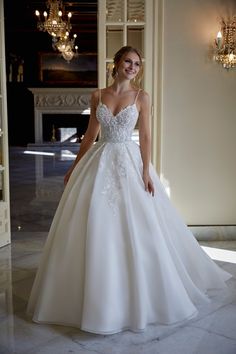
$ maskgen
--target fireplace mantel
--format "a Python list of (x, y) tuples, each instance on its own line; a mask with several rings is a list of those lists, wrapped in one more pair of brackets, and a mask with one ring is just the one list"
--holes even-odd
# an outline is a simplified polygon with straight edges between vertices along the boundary
[(90, 102), (91, 92), (94, 91), (94, 88), (33, 88), (28, 88), (33, 93), (34, 97), (34, 112), (35, 134), (35, 143), (43, 143), (43, 135), (42, 126), (43, 114), (50, 114), (81, 113), (86, 109), (90, 108)]

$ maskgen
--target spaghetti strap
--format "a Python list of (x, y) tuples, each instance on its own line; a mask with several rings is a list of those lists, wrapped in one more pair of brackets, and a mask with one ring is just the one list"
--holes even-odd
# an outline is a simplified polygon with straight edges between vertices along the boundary
[(134, 103), (135, 104), (137, 100), (139, 93), (141, 90), (142, 89), (138, 89), (138, 91), (135, 98)]
[(99, 89), (99, 105), (102, 104), (101, 97), (101, 91), (103, 90)]

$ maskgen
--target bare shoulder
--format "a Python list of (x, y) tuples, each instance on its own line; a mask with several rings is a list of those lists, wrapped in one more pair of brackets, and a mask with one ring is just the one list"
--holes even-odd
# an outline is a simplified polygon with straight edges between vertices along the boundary
[(149, 99), (149, 95), (146, 91), (142, 90), (140, 90), (137, 101), (138, 101), (138, 104), (140, 113), (144, 111), (147, 111), (149, 108), (149, 104), (150, 100)]
[(91, 98), (94, 99), (98, 99), (99, 98), (100, 90), (101, 89), (98, 89), (94, 90), (91, 94)]
[(101, 90), (98, 89), (94, 90), (91, 94), (91, 104), (97, 106), (99, 102), (100, 92), (100, 91)]
[(149, 101), (149, 94), (145, 91), (141, 89), (139, 93), (138, 100), (139, 98), (140, 102), (144, 102), (148, 103)]
[(111, 86), (107, 86), (109, 87), (105, 87), (101, 89), (101, 94), (103, 95), (108, 93), (108, 94), (112, 92), (112, 90)]

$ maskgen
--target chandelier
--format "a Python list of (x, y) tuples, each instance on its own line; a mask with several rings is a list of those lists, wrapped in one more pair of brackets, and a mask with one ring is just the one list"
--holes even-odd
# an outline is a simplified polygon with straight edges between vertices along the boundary
[[(59, 38), (53, 37), (52, 42), (53, 49), (57, 50), (61, 53), (63, 58), (68, 61), (69, 61), (73, 58), (76, 53), (77, 55), (78, 48), (79, 47), (75, 45), (75, 40), (77, 37), (77, 35), (75, 33), (71, 39), (69, 36), (69, 32), (65, 32), (67, 33), (62, 37)], [(75, 50), (75, 51), (73, 50), (74, 48)]]
[(70, 38), (70, 32), (72, 28), (70, 21), (72, 14), (70, 11), (67, 15), (67, 19), (65, 21), (63, 18), (63, 5), (62, 0), (47, 0), (46, 6), (50, 11), (44, 11), (43, 14), (44, 19), (42, 21), (40, 12), (36, 9), (35, 13), (38, 19), (37, 28), (41, 31), (48, 32), (52, 37), (52, 46), (54, 50), (58, 50), (61, 54), (65, 60), (70, 61), (74, 56), (77, 52), (78, 48), (75, 44), (75, 39), (78, 35), (74, 34), (73, 38)]
[(221, 25), (221, 30), (218, 32), (217, 37), (215, 41), (215, 52), (214, 57), (215, 61), (216, 61), (222, 64), (224, 68), (228, 69), (233, 68), (236, 64), (236, 16), (232, 19), (225, 22), (222, 18)]

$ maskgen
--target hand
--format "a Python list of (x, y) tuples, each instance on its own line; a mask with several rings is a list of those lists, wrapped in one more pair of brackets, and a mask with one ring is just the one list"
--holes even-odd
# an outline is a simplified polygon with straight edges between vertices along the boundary
[(65, 184), (65, 187), (68, 182), (73, 170), (69, 170), (66, 174), (64, 178), (64, 186)]
[(145, 188), (145, 191), (148, 191), (153, 197), (154, 195), (154, 187), (151, 177), (150, 178), (149, 173), (145, 172), (144, 174), (143, 172), (143, 180)]

